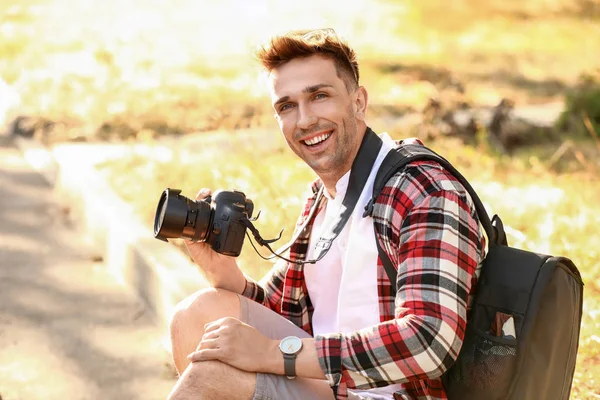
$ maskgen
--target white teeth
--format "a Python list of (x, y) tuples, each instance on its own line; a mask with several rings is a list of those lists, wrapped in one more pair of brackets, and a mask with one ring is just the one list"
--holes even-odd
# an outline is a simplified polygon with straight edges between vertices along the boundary
[(328, 133), (326, 134), (320, 135), (311, 139), (303, 141), (308, 145), (314, 145), (319, 143), (327, 139), (331, 134), (332, 133)]

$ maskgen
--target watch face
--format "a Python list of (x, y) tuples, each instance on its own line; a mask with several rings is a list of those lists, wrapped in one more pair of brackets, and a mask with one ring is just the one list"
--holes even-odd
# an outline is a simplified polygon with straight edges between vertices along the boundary
[(279, 346), (281, 351), (286, 354), (295, 354), (301, 350), (302, 346), (302, 341), (297, 337), (294, 336), (290, 336), (285, 338), (280, 342), (280, 346)]

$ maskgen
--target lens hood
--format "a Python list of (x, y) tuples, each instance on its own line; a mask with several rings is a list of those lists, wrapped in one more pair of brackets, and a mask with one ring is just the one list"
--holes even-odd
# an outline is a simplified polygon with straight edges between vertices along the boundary
[(188, 206), (180, 194), (182, 190), (176, 189), (171, 189), (167, 188), (162, 193), (156, 210), (154, 226), (154, 234), (155, 238), (165, 241), (169, 238), (180, 238), (186, 223), (188, 212)]

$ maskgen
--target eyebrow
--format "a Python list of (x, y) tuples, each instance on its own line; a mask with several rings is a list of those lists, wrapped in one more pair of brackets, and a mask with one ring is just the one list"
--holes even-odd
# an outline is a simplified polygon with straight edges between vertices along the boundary
[[(329, 84), (328, 84), (323, 83), (314, 85), (306, 87), (302, 91), (302, 93), (313, 93), (325, 87), (333, 87), (333, 85)], [(274, 107), (282, 103), (284, 103), (290, 100), (290, 96), (284, 96), (280, 98), (273, 104), (273, 108)]]

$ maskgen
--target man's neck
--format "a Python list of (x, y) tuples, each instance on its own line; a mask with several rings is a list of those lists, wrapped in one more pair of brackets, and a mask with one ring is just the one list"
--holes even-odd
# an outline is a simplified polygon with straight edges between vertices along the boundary
[(351, 169), (348, 169), (344, 174), (336, 179), (326, 180), (322, 178), (320, 179), (322, 180), (326, 190), (331, 198), (333, 199), (336, 197), (337, 191), (337, 182)]

